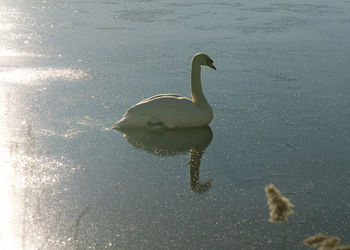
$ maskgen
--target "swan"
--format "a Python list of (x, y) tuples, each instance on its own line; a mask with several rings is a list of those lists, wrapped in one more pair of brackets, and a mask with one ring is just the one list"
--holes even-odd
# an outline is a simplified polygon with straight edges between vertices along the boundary
[(128, 109), (121, 119), (112, 126), (113, 129), (117, 129), (119, 130), (136, 127), (145, 127), (151, 129), (167, 128), (172, 129), (177, 128), (200, 127), (206, 126), (213, 120), (213, 112), (211, 107), (203, 94), (201, 80), (201, 65), (208, 66), (216, 71), (216, 68), (213, 64), (213, 60), (207, 55), (203, 53), (197, 53), (192, 57), (191, 72), (191, 93), (192, 99), (187, 98), (176, 94), (159, 94), (143, 100)]

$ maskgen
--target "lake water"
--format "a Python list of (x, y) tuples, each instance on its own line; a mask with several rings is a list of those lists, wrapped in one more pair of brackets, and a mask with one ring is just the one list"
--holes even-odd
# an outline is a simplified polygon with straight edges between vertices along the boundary
[[(289, 2), (280, 0), (247, 1), (153, 0), (34, 0), (2, 0), (0, 7), (0, 197), (0, 249), (293, 249), (307, 249), (302, 242), (304, 238), (320, 232), (342, 238), (343, 244), (350, 244), (350, 30), (350, 0), (298, 0)], [(203, 68), (202, 81), (205, 94), (214, 111), (214, 119), (210, 127), (156, 132), (139, 129), (123, 134), (109, 127), (122, 116), (126, 109), (140, 100), (158, 93), (175, 93), (189, 96), (190, 60), (196, 52), (205, 52), (212, 58), (218, 71)], [(272, 182), (295, 206), (286, 226), (268, 223), (269, 213), (263, 188)]]

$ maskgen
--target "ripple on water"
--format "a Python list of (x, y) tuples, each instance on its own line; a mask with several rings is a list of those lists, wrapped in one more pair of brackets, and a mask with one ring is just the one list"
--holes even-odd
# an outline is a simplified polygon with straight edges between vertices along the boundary
[(285, 11), (290, 12), (296, 14), (317, 15), (325, 15), (331, 13), (338, 13), (342, 10), (341, 9), (334, 7), (329, 6), (327, 5), (305, 4), (282, 3), (281, 3), (276, 3), (261, 7), (243, 8), (240, 10), (244, 11), (249, 11), (266, 13), (269, 12), (278, 12)]
[(306, 4), (301, 4), (281, 3), (278, 3), (270, 5), (278, 9), (291, 12), (298, 14), (303, 13), (301, 14), (316, 15), (323, 15), (331, 13), (337, 13), (341, 11), (341, 9), (334, 7), (333, 7), (326, 5)]
[(154, 22), (159, 19), (163, 17), (167, 16), (173, 13), (172, 11), (165, 9), (153, 9), (147, 10), (143, 9), (139, 10), (131, 10), (127, 10), (119, 11), (115, 11), (115, 17), (116, 19), (120, 19), (128, 21), (141, 22), (145, 23)]
[(301, 18), (290, 16), (284, 16), (282, 17), (271, 18), (264, 20), (259, 20), (259, 22), (254, 24), (254, 22), (249, 22), (252, 24), (248, 25), (238, 26), (238, 29), (245, 33), (253, 33), (257, 32), (270, 33), (283, 32), (293, 28), (302, 27), (307, 24), (307, 20)]

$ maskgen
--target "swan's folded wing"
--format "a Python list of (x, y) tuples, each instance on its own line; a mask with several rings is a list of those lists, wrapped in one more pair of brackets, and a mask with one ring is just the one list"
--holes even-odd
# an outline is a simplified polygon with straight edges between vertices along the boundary
[(206, 118), (202, 111), (190, 99), (184, 97), (178, 96), (164, 96), (162, 97), (154, 98), (147, 101), (143, 101), (137, 104), (132, 107), (127, 111), (126, 116), (148, 116), (150, 119), (150, 121), (160, 122), (169, 127), (183, 127), (200, 126), (207, 125), (208, 123)]

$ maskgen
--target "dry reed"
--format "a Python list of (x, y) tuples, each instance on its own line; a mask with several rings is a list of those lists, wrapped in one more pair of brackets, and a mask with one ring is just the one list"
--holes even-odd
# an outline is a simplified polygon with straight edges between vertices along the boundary
[(282, 222), (286, 223), (287, 221), (287, 216), (293, 214), (294, 212), (292, 209), (294, 206), (290, 201), (289, 199), (281, 195), (281, 194), (277, 188), (272, 184), (265, 186), (265, 191), (268, 202), (267, 201), (270, 211), (270, 216), (269, 221), (273, 223), (277, 223)]
[(311, 247), (317, 247), (319, 246), (318, 250), (350, 250), (350, 246), (344, 245), (340, 245), (340, 239), (336, 237), (324, 235), (325, 234), (318, 234), (313, 236), (312, 236), (305, 239), (304, 242), (305, 245)]

